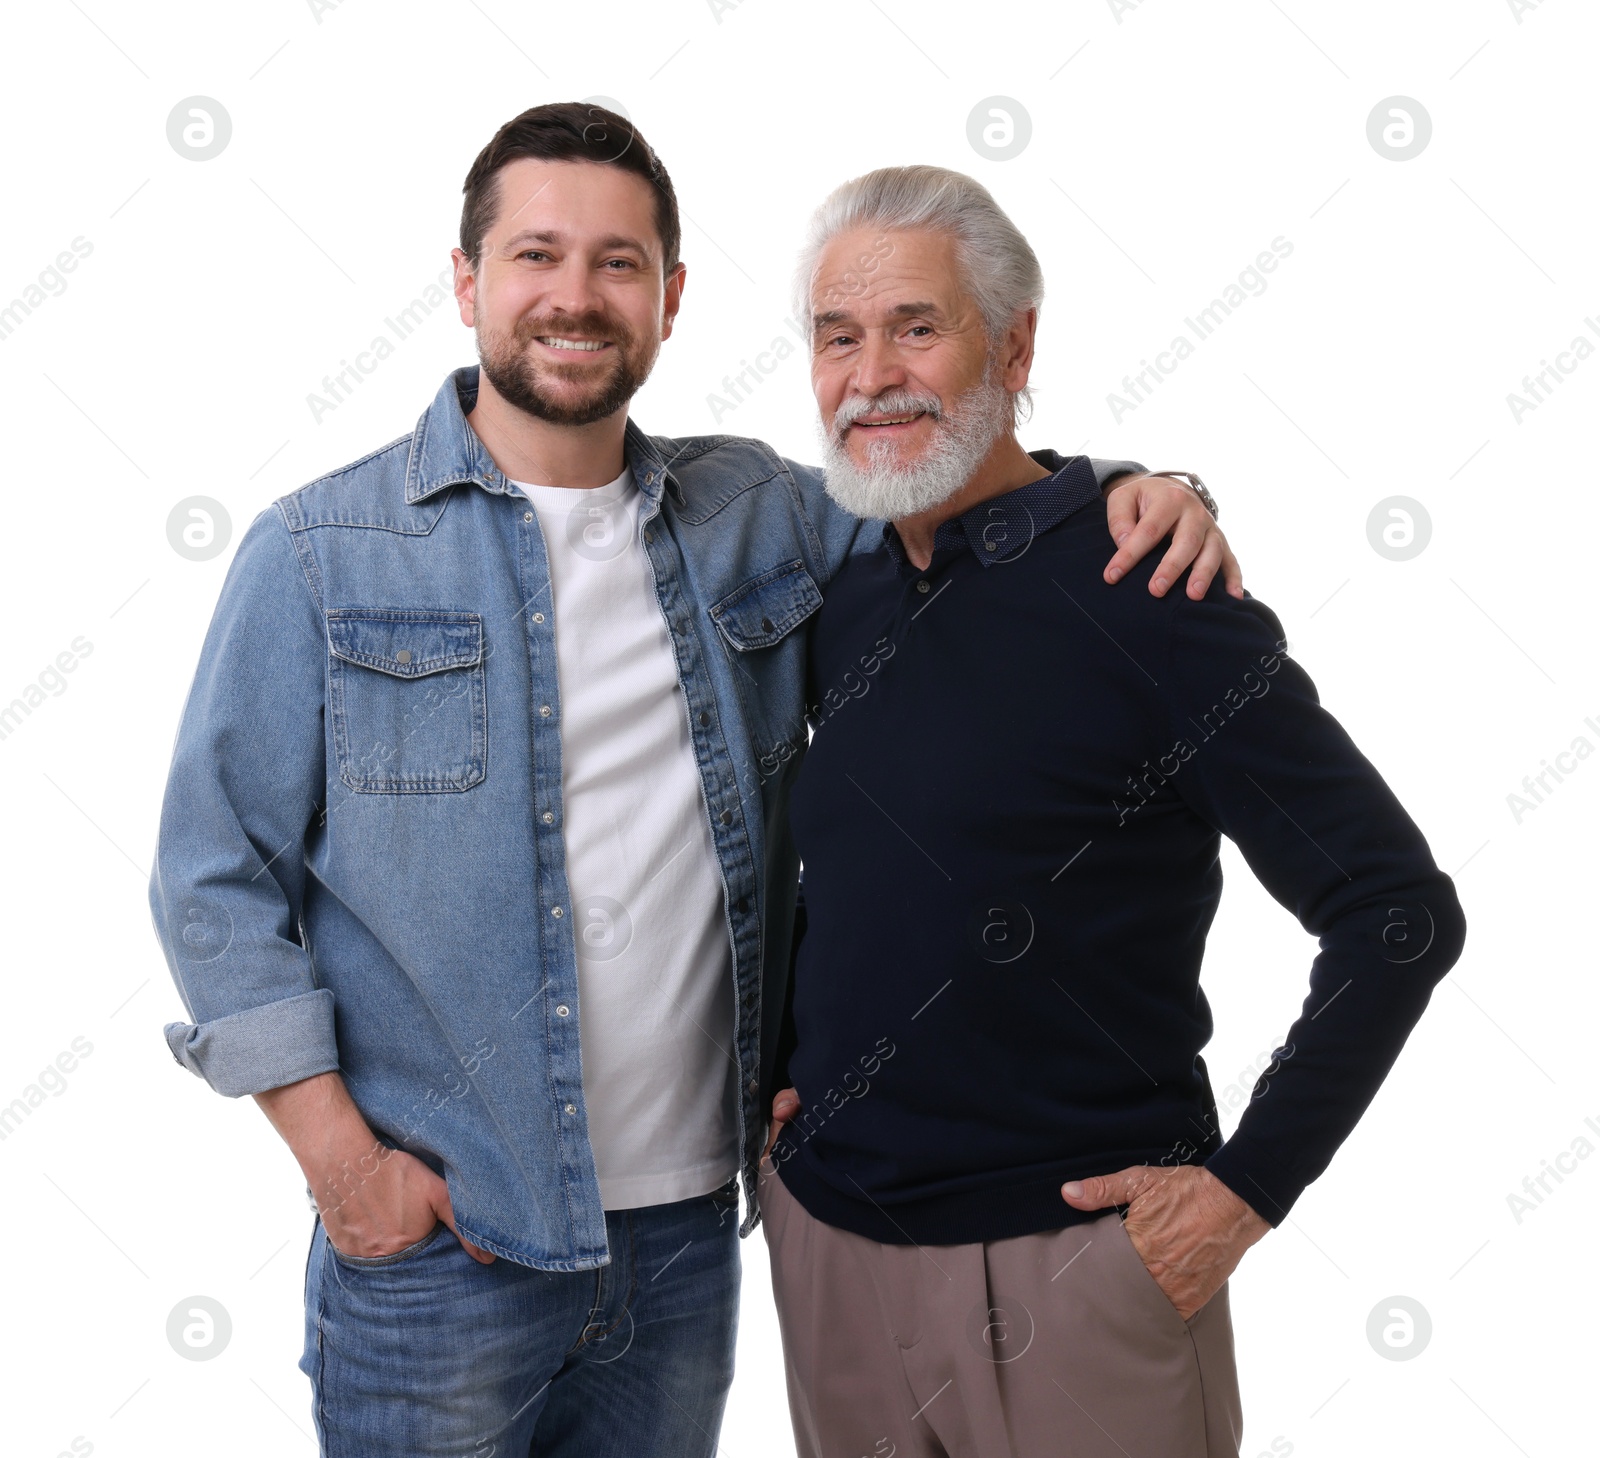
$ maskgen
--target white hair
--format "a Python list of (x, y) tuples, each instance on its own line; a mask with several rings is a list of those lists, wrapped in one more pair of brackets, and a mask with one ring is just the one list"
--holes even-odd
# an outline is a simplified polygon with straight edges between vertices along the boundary
[[(1020, 311), (1040, 307), (1044, 290), (1042, 269), (1026, 238), (981, 183), (964, 174), (931, 164), (877, 169), (836, 187), (813, 213), (795, 277), (796, 319), (809, 320), (813, 311), (811, 294), (822, 249), (838, 234), (859, 230), (925, 230), (949, 234), (954, 240), (963, 283), (983, 317), (991, 346), (999, 341)], [(1013, 417), (1032, 407), (1030, 386), (1013, 395)]]

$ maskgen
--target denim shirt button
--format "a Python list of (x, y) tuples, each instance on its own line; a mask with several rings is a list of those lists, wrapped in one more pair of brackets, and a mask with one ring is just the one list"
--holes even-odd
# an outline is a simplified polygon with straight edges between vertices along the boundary
[(719, 814), (719, 819), (722, 824), (726, 826), (732, 823), (733, 816), (730, 810), (724, 810)]
[(751, 1079), (746, 1086), (747, 1093), (754, 1097), (759, 1091), (759, 1087), (758, 1083), (755, 1079)]
[(710, 722), (710, 717), (709, 713), (705, 711), (701, 711), (698, 716), (698, 722), (703, 727), (708, 726)]
[(536, 624), (542, 624), (545, 620), (544, 614), (541, 612), (535, 612), (532, 616), (532, 621)]
[(552, 909), (552, 916), (558, 919), (564, 916), (563, 907), (557, 906)]
[(570, 1008), (565, 1004), (557, 1006), (556, 1011), (557, 1015), (564, 1018), (569, 1016)]
[(523, 517), (524, 523), (533, 521), (533, 511), (525, 511)]
[(553, 813), (549, 811), (544, 811), (541, 816), (542, 822), (548, 825), (553, 823), (554, 819)]
[(547, 718), (551, 716), (552, 710), (549, 705), (541, 705), (539, 711), (541, 717)]
[(577, 1112), (576, 1105), (570, 1102), (565, 1105), (565, 1112), (569, 1115), (573, 1115)]

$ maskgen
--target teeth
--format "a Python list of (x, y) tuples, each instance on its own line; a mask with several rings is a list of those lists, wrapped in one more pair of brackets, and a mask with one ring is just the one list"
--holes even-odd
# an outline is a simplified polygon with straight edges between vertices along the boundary
[(872, 422), (858, 420), (858, 424), (873, 426), (890, 425), (908, 423), (920, 417), (921, 411), (915, 414), (899, 417), (894, 417)]
[(606, 341), (600, 340), (571, 340), (554, 337), (539, 337), (541, 343), (553, 348), (593, 352), (597, 351), (605, 347)]

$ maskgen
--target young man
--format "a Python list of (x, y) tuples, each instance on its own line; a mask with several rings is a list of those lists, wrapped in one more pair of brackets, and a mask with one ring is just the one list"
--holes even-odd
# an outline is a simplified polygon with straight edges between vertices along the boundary
[[(466, 180), (455, 291), (482, 361), (447, 378), (413, 433), (280, 499), (253, 521), (230, 568), (181, 720), (150, 891), (155, 922), (191, 1020), (166, 1027), (173, 1056), (224, 1095), (253, 1095), (300, 1162), (318, 1212), (307, 1266), (305, 1355), (324, 1452), (341, 1455), (711, 1454), (731, 1373), (738, 1279), (738, 1181), (752, 1194), (788, 965), (797, 863), (784, 804), (806, 740), (803, 679), (808, 626), (861, 524), (828, 501), (817, 470), (784, 460), (759, 440), (649, 437), (626, 414), (677, 314), (684, 286), (675, 198), (665, 168), (619, 116), (555, 104), (519, 115), (477, 157)], [(1117, 569), (1173, 531), (1162, 573), (1237, 571), (1192, 492), (1165, 480), (1116, 491)]]
[[(1030, 246), (981, 185), (938, 167), (888, 168), (845, 183), (818, 209), (804, 273), (815, 330), (812, 382), (827, 433), (827, 491), (849, 510), (890, 519), (833, 581), (810, 638), (812, 695), (852, 674), (866, 686), (820, 723), (790, 801), (805, 869), (805, 924), (793, 984), (791, 1088), (774, 1103), (783, 1125), (761, 1190), (797, 1438), (803, 1458), (895, 1452), (902, 1458), (1216, 1458), (1237, 1454), (1242, 1430), (1226, 1281), (1247, 1248), (1278, 1223), (1352, 1130), (1464, 941), (1462, 910), (1416, 826), (1317, 697), (1268, 608), (1212, 590), (1194, 604), (1104, 586), (1097, 562), (1105, 512), (1089, 461), (1020, 447), (1012, 404), (1028, 384), (1042, 277)], [(1321, 940), (1306, 1000), (1235, 1133), (1223, 1140), (1201, 1050), (1213, 1028), (1198, 972), (1220, 891), (1219, 834), (1232, 837), (1269, 891)], [(870, 282), (839, 303), (840, 282), (873, 238), (894, 246)]]

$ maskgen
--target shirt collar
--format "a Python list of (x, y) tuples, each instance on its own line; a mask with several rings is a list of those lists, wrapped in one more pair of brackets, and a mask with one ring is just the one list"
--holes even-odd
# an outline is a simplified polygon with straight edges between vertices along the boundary
[[(1030, 457), (1052, 473), (998, 496), (983, 500), (959, 516), (945, 521), (936, 529), (933, 546), (934, 553), (967, 545), (984, 567), (1014, 560), (1025, 552), (1035, 537), (1054, 527), (1101, 494), (1097, 478), (1087, 456), (1064, 457), (1050, 448), (1029, 452)], [(898, 567), (904, 568), (909, 560), (893, 523), (885, 521), (882, 528), (884, 546)]]
[[(411, 440), (405, 483), (406, 502), (414, 505), (448, 486), (471, 483), (495, 494), (519, 494), (493, 460), (467, 418), (476, 403), (479, 387), (479, 365), (460, 367), (448, 376), (421, 417)], [(654, 503), (671, 476), (650, 438), (629, 418), (625, 424), (624, 445), (626, 460), (642, 493)]]

